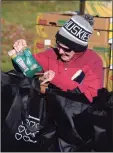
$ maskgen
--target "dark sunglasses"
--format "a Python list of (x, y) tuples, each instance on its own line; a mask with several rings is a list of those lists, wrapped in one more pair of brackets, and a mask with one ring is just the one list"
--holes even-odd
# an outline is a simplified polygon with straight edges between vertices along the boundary
[(65, 52), (71, 52), (72, 50), (73, 49), (63, 47), (58, 43), (60, 42), (56, 42), (58, 48), (60, 48)]

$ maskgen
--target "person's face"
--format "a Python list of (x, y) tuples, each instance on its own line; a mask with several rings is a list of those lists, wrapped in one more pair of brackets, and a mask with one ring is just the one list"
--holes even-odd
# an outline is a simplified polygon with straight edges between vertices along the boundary
[(63, 61), (68, 62), (69, 61), (74, 57), (75, 53), (74, 51), (70, 49), (66, 46), (60, 43), (57, 43), (57, 47), (60, 55), (60, 57)]

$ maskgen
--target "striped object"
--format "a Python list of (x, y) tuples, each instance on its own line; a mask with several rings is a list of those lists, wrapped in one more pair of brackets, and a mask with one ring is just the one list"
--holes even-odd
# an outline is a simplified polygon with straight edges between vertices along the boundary
[(93, 23), (93, 19), (92, 15), (90, 19), (90, 15), (84, 16), (83, 17), (78, 15), (74, 15), (76, 16), (72, 16), (64, 25), (65, 26), (62, 26), (59, 30), (56, 35), (56, 40), (65, 45), (71, 49), (75, 51), (81, 51), (81, 52), (85, 51), (88, 45), (88, 42), (89, 38), (91, 35), (93, 31), (93, 26), (92, 28)]
[(113, 18), (110, 18), (110, 23), (109, 30), (112, 30), (112, 32), (109, 32), (109, 38), (108, 43), (111, 44), (112, 44), (113, 40)]
[(94, 16), (98, 15), (100, 17), (112, 17), (112, 1), (105, 1), (107, 2), (103, 1), (86, 1), (85, 6), (85, 13), (88, 13)]

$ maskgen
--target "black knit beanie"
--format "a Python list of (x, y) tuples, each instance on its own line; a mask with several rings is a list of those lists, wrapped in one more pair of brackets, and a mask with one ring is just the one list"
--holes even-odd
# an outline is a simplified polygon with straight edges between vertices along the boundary
[(93, 31), (93, 25), (94, 23), (93, 16), (89, 15), (90, 14), (86, 14), (82, 16), (78, 15), (76, 15), (72, 17), (71, 18), (71, 19), (66, 22), (64, 26), (63, 25), (57, 33), (56, 36), (56, 41), (57, 41), (65, 45), (76, 52), (82, 52), (86, 50), (88, 46), (88, 40), (91, 35)]

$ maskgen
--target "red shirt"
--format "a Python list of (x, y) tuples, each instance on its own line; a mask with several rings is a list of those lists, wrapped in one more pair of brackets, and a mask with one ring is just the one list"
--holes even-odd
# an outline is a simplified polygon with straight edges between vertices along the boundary
[[(103, 87), (103, 66), (102, 62), (100, 58), (95, 52), (91, 50), (87, 50), (83, 53), (76, 53), (73, 59), (66, 63), (61, 61), (57, 59), (57, 56), (54, 50), (52, 49), (50, 49), (43, 52), (36, 54), (33, 55), (34, 57), (39, 63), (43, 68), (44, 71), (52, 70), (55, 72), (55, 76), (51, 82), (51, 83), (55, 85), (64, 91), (76, 89), (74, 88), (78, 87), (82, 93), (84, 93), (89, 100), (91, 103), (93, 99), (93, 97), (97, 96), (97, 90)], [(80, 85), (79, 83), (78, 83), (70, 79), (80, 68), (85, 74), (85, 77)]]

